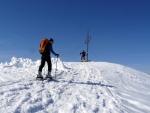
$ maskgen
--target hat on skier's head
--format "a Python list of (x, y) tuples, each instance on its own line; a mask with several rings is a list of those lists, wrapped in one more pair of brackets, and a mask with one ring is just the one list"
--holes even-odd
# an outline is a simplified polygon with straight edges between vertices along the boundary
[(51, 37), (50, 40), (50, 41), (54, 41)]

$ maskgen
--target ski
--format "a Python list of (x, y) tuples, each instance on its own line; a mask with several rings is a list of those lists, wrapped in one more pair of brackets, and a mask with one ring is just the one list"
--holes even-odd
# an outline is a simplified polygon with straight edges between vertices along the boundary
[(57, 79), (53, 78), (44, 78), (44, 82), (45, 81), (51, 82), (49, 81), (59, 82)]
[(43, 78), (39, 78), (37, 77), (34, 79), (29, 80), (32, 81), (45, 81), (52, 82), (50, 81), (59, 82), (57, 79), (53, 78), (45, 78), (47, 77)]
[(37, 81), (43, 81), (45, 79), (43, 78), (36, 78)]

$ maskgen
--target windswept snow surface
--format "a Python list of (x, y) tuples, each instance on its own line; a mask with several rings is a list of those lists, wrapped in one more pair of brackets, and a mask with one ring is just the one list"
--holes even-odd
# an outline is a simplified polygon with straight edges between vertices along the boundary
[[(150, 76), (146, 74), (132, 69), (121, 65), (103, 62), (62, 62), (59, 58), (57, 65), (57, 72), (56, 69), (56, 63), (57, 59), (53, 58), (52, 59), (53, 68), (52, 75), (55, 76), (55, 70), (56, 74), (57, 81), (35, 81), (37, 71), (40, 64), (40, 60), (36, 61), (33, 61), (29, 59), (17, 58), (13, 57), (9, 63), (1, 63), (0, 66), (0, 113), (150, 113)], [(43, 70), (43, 76), (45, 76), (47, 72), (47, 65)]]

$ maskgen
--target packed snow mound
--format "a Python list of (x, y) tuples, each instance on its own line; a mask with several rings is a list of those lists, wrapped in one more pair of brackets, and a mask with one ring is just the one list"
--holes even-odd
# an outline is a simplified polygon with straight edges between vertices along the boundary
[[(70, 113), (150, 113), (150, 76), (144, 73), (122, 65), (104, 62), (63, 62), (59, 59), (55, 58), (51, 58), (53, 67), (52, 74), (53, 77), (56, 76), (56, 81), (37, 81), (35, 80), (39, 65), (40, 65), (40, 60), (34, 61), (30, 59), (17, 58), (13, 57), (9, 63), (1, 63), (0, 66), (0, 113), (4, 112), (7, 113)], [(43, 76), (45, 76), (47, 72), (47, 64), (43, 69)], [(57, 71), (56, 68), (56, 62), (57, 64)]]
[[(35, 67), (39, 67), (41, 60), (33, 61), (31, 59), (27, 58), (20, 58), (12, 57), (10, 62), (8, 63), (9, 62), (3, 63), (2, 64), (1, 62), (0, 67), (7, 67), (20, 68), (24, 68)], [(56, 68), (56, 62), (58, 67), (57, 68), (61, 70), (65, 69), (64, 68), (63, 62), (58, 58), (59, 59), (55, 58), (52, 58), (51, 60), (53, 65), (53, 69)]]

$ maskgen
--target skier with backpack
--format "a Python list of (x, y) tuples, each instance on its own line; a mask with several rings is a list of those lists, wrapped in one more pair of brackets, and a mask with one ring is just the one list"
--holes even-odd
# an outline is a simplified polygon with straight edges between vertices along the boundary
[(84, 51), (80, 52), (81, 57), (81, 61), (85, 61), (85, 58), (86, 52), (83, 50)]
[(51, 53), (52, 53), (56, 56), (59, 57), (59, 54), (55, 53), (53, 50), (53, 49), (52, 45), (54, 41), (51, 37), (49, 40), (47, 38), (43, 38), (40, 44), (40, 50), (39, 51), (42, 56), (41, 57), (41, 64), (40, 64), (37, 76), (36, 80), (37, 79), (38, 80), (42, 80), (43, 78), (42, 74), (42, 70), (45, 64), (46, 61), (48, 65), (48, 71), (46, 75), (46, 79), (52, 79), (51, 73), (52, 67), (51, 59), (50, 54)]

